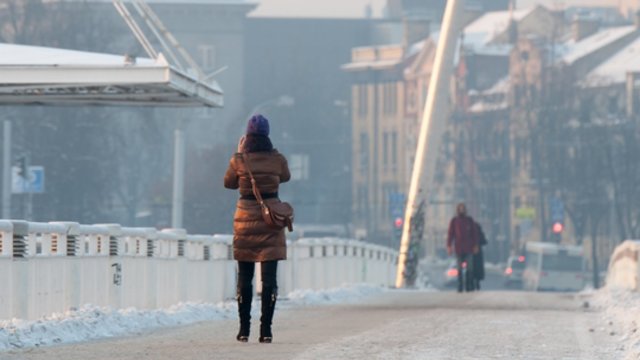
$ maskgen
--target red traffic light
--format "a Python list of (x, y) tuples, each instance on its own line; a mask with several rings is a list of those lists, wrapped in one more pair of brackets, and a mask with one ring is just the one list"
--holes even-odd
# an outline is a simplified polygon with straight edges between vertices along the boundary
[(401, 228), (403, 226), (403, 222), (404, 222), (402, 218), (401, 217), (397, 217), (394, 222), (395, 227), (397, 228)]
[(561, 233), (563, 230), (563, 224), (559, 222), (555, 222), (552, 227), (552, 231), (557, 234)]

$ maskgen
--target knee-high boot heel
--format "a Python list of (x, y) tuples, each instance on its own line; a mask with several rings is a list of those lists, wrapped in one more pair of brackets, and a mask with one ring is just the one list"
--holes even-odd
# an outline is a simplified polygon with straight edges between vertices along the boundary
[(261, 308), (262, 313), (261, 316), (260, 334), (259, 341), (261, 343), (271, 343), (273, 338), (271, 327), (274, 314), (276, 301), (277, 297), (277, 287), (263, 287), (261, 298), (262, 303)]
[(240, 328), (236, 339), (241, 342), (248, 342), (250, 331), (251, 307), (253, 291), (252, 287), (247, 287), (249, 288), (238, 289), (237, 295), (238, 309), (240, 324)]

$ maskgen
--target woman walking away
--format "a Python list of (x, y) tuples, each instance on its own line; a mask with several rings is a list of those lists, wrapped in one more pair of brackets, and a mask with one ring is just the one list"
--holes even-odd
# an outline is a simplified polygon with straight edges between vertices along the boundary
[(270, 204), (279, 202), (278, 194), (279, 184), (290, 180), (290, 174), (286, 158), (274, 148), (269, 138), (269, 121), (261, 115), (254, 115), (249, 120), (245, 135), (240, 141), (237, 152), (232, 157), (224, 178), (224, 187), (231, 189), (239, 189), (240, 196), (234, 217), (234, 232), (233, 249), (234, 259), (238, 262), (237, 297), (240, 326), (237, 341), (248, 342), (250, 330), (251, 306), (253, 290), (252, 283), (256, 262), (260, 262), (262, 279), (260, 343), (269, 343), (273, 340), (271, 328), (277, 296), (277, 284), (276, 277), (278, 260), (286, 260), (286, 243), (284, 230), (268, 226), (263, 219), (260, 206), (252, 190), (251, 178), (254, 178), (259, 192), (265, 203)]

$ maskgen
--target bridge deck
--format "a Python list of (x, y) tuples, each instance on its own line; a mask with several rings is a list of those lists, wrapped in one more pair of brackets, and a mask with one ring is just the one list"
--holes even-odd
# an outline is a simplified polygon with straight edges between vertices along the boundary
[(236, 319), (209, 322), (178, 328), (167, 329), (133, 337), (103, 340), (95, 342), (26, 350), (0, 354), (0, 359), (132, 359), (324, 359), (453, 359), (476, 358), (507, 359), (519, 358), (536, 359), (597, 359), (612, 358), (616, 349), (611, 331), (603, 321), (599, 312), (582, 306), (582, 300), (573, 295), (562, 294), (490, 291), (468, 294), (445, 292), (391, 291), (372, 298), (361, 304), (351, 305), (287, 308), (285, 300), (276, 316), (274, 331), (275, 342), (269, 345), (257, 343), (258, 322), (254, 321), (250, 343), (244, 345), (235, 341)]

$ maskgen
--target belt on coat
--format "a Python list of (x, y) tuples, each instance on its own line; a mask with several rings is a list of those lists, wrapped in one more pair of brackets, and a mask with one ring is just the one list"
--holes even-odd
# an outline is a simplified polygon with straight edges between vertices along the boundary
[[(267, 199), (278, 198), (278, 192), (274, 192), (276, 193), (263, 193), (259, 194), (261, 195), (263, 199)], [(256, 200), (257, 202), (257, 199), (254, 194), (249, 194), (245, 195), (241, 195), (240, 199), (243, 200)]]

